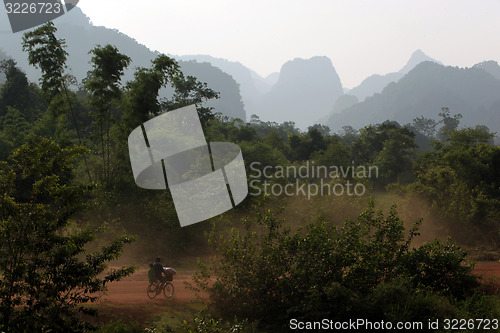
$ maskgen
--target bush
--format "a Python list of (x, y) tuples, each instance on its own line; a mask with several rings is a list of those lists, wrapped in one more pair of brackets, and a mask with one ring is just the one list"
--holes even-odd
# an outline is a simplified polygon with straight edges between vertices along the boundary
[(381, 320), (418, 320), (442, 318), (458, 312), (463, 301), (474, 295), (479, 283), (470, 266), (464, 265), (465, 253), (450, 240), (443, 244), (437, 240), (417, 248), (412, 247), (411, 242), (418, 234), (419, 220), (408, 232), (393, 205), (386, 217), (381, 211), (376, 212), (372, 202), (368, 209), (354, 221), (347, 221), (343, 227), (327, 227), (325, 222), (319, 219), (294, 232), (270, 211), (257, 210), (256, 222), (245, 221), (245, 231), (232, 230), (229, 235), (218, 235), (213, 231), (209, 236), (209, 243), (214, 246), (216, 254), (208, 265), (200, 261), (200, 271), (194, 275), (195, 291), (205, 291), (209, 296), (209, 310), (216, 316), (228, 319), (236, 317), (259, 321), (261, 329), (286, 330), (286, 325), (291, 318), (302, 319), (310, 321), (323, 319), (340, 320), (363, 318)]

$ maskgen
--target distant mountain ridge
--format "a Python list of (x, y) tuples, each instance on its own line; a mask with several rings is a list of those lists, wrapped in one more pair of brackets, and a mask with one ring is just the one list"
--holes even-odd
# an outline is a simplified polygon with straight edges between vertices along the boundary
[[(500, 67), (496, 61), (485, 61), (465, 69), (444, 66), (418, 49), (412, 55), (400, 71), (383, 75), (375, 74), (365, 79), (359, 86), (349, 90), (344, 88), (332, 62), (329, 58), (320, 56), (307, 59), (296, 59), (286, 62), (278, 73), (274, 73), (265, 78), (240, 63), (206, 55), (175, 56), (185, 74), (197, 77), (211, 88), (222, 93), (220, 99), (209, 103), (216, 111), (234, 118), (248, 119), (251, 114), (256, 114), (264, 121), (286, 122), (292, 121), (303, 130), (320, 120), (337, 131), (344, 125), (351, 125), (357, 128), (386, 120), (395, 120), (405, 124), (421, 114), (435, 119), (441, 107), (449, 107), (453, 113), (462, 113), (464, 125), (482, 123), (500, 133), (500, 92), (498, 84), (500, 77)], [(75, 77), (81, 81), (90, 69), (90, 56), (88, 52), (98, 44), (113, 44), (123, 53), (131, 57), (133, 62), (124, 77), (124, 82), (132, 79), (136, 67), (149, 67), (151, 62), (158, 54), (117, 30), (93, 26), (88, 18), (78, 7), (71, 12), (55, 20), (58, 31), (58, 37), (66, 39), (69, 53), (68, 66)], [(40, 76), (40, 72), (28, 64), (26, 53), (22, 52), (21, 41), (22, 33), (14, 34), (0, 34), (0, 47), (5, 53), (0, 52), (0, 60), (8, 56), (14, 58), (32, 81), (37, 81)]]
[(280, 73), (278, 72), (274, 72), (265, 77), (264, 80), (267, 84), (271, 86), (275, 84), (276, 84), (279, 79)]
[(485, 125), (495, 132), (500, 132), (500, 81), (484, 70), (476, 67), (470, 68), (447, 67), (433, 62), (422, 62), (396, 83), (391, 83), (380, 93), (368, 98), (364, 101), (346, 108), (338, 114), (332, 114), (326, 124), (337, 132), (345, 125), (350, 125), (357, 129), (370, 124), (380, 123), (386, 120), (394, 120), (402, 124), (411, 123), (414, 118), (421, 116), (437, 119), (442, 107), (448, 107), (453, 114), (459, 113), (463, 114), (462, 125)]
[[(103, 46), (107, 44), (111, 44), (117, 47), (121, 53), (125, 54), (132, 59), (132, 63), (125, 72), (123, 82), (132, 80), (134, 71), (138, 67), (151, 67), (151, 62), (159, 53), (151, 50), (130, 37), (116, 30), (92, 25), (89, 18), (77, 7), (67, 14), (55, 20), (55, 24), (58, 29), (57, 36), (66, 40), (69, 55), (67, 63), (70, 73), (76, 77), (79, 82), (87, 76), (87, 72), (91, 69), (89, 51), (99, 44)], [(215, 90), (223, 88), (220, 99), (209, 103), (217, 111), (229, 117), (247, 119), (237, 83), (233, 78), (217, 68), (208, 64), (190, 63), (179, 61), (181, 68), (186, 69), (187, 74), (194, 76), (207, 83), (209, 87)], [(37, 82), (40, 76), (40, 72), (28, 64), (27, 54), (22, 51), (22, 33), (15, 34), (0, 34), (0, 46), (8, 56), (12, 57), (27, 74), (30, 81)]]
[(248, 106), (247, 110), (248, 114), (256, 114), (264, 120), (277, 122), (292, 121), (296, 123), (297, 127), (304, 129), (314, 124), (316, 120), (329, 114), (331, 108), (335, 102), (343, 93), (341, 81), (329, 57), (318, 57), (303, 59), (298, 58), (288, 62), (283, 65), (276, 83), (267, 94), (253, 104)]
[(440, 64), (442, 63), (426, 55), (423, 51), (419, 49), (414, 52), (404, 67), (400, 71), (383, 75), (375, 74), (367, 78), (358, 86), (350, 90), (348, 94), (356, 96), (360, 102), (364, 101), (368, 97), (372, 96), (377, 93), (380, 93), (389, 83), (398, 81), (419, 64), (425, 61), (431, 61)]
[(406, 74), (408, 73), (421, 63), (427, 61), (436, 63), (442, 65), (442, 63), (441, 62), (434, 59), (425, 54), (422, 50), (418, 49), (419, 50), (414, 51), (410, 57), (410, 58), (406, 64), (399, 72), (402, 73)]
[(199, 62), (207, 62), (229, 74), (239, 83), (242, 97), (248, 115), (255, 114), (265, 121), (274, 121), (278, 122), (289, 121), (295, 122), (298, 127), (304, 129), (313, 124), (317, 119), (327, 116), (333, 104), (343, 93), (341, 81), (330, 59), (326, 57), (314, 57), (310, 59), (295, 59), (284, 64), (279, 73), (274, 73), (265, 78), (237, 62), (232, 62), (225, 59), (217, 58), (205, 55), (176, 56), (182, 60), (193, 60)]
[(500, 67), (498, 63), (495, 61), (491, 60), (489, 61), (485, 61), (477, 64), (472, 67), (475, 68), (483, 70), (495, 77), (495, 78), (500, 80)]
[(207, 55), (185, 55), (181, 56), (175, 56), (175, 58), (184, 61), (189, 61), (194, 60), (200, 63), (206, 62), (220, 69), (224, 72), (232, 76), (237, 83), (239, 84), (243, 102), (246, 105), (253, 103), (253, 101), (260, 98), (271, 89), (272, 84), (267, 83), (265, 79), (252, 70), (238, 62), (234, 62), (221, 58), (217, 58)]

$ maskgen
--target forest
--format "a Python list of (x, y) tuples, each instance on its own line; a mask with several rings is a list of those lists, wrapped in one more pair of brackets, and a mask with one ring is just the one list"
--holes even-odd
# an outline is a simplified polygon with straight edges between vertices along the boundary
[[(113, 45), (97, 45), (90, 51), (92, 69), (81, 83), (67, 73), (65, 41), (58, 38), (55, 25), (48, 23), (24, 35), (22, 47), (30, 64), (41, 71), (41, 82), (30, 82), (14, 59), (1, 60), (0, 113), (0, 332), (288, 332), (292, 322), (318, 323), (326, 318), (334, 322), (364, 319), (374, 322), (428, 322), (453, 318), (467, 320), (467, 332), (482, 332), (486, 324), (476, 319), (489, 320), (490, 332), (498, 329), (500, 314), (499, 281), (480, 276), (473, 266), (477, 262), (499, 262), (500, 256), (500, 147), (494, 144), (495, 135), (486, 126), (462, 127), (461, 116), (444, 104), (436, 113), (438, 121), (422, 116), (405, 125), (390, 120), (356, 129), (347, 125), (337, 134), (324, 125), (315, 125), (302, 132), (291, 122), (267, 122), (254, 115), (248, 121), (226, 117), (206, 103), (220, 98), (220, 93), (195, 77), (184, 74), (175, 60), (160, 53), (149, 66), (136, 68), (132, 81), (123, 82), (122, 77), (132, 60)], [(140, 189), (134, 182), (126, 139), (132, 130), (158, 115), (195, 104), (207, 141), (234, 142), (242, 149), (251, 194), (236, 208), (210, 220), (181, 228), (170, 192)], [(167, 320), (156, 312), (141, 321), (114, 316), (110, 321), (97, 313), (109, 311), (99, 300), (107, 288), (142, 271), (159, 255), (171, 266), (194, 271), (190, 280), (176, 286), (177, 290), (187, 288), (195, 304), (173, 303), (185, 312)], [(337, 188), (356, 183), (365, 190), (352, 195), (336, 192), (326, 194), (273, 191), (288, 185), (307, 188)], [(323, 168), (330, 170), (378, 170), (369, 176), (358, 172), (314, 172)], [(308, 170), (306, 178), (276, 170)], [(452, 332), (445, 324), (437, 328), (424, 327), (423, 331)], [(169, 88), (169, 97), (160, 98), (162, 90)]]

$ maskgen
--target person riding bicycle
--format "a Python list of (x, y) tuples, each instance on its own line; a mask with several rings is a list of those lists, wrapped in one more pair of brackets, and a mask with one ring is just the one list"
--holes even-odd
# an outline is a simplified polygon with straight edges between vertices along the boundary
[(163, 293), (166, 298), (172, 297), (174, 292), (174, 287), (172, 283), (169, 282), (173, 280), (173, 276), (177, 273), (172, 267), (164, 268), (162, 264), (160, 258), (156, 258), (155, 263), (150, 263), (149, 267), (148, 276), (149, 284), (147, 290), (147, 296), (151, 299), (155, 298), (159, 294)]
[(160, 283), (164, 283), (167, 282), (166, 278), (163, 273), (164, 273), (164, 269), (161, 263), (161, 259), (158, 257), (157, 257), (154, 264), (153, 265), (153, 269), (155, 276), (156, 280), (162, 282)]

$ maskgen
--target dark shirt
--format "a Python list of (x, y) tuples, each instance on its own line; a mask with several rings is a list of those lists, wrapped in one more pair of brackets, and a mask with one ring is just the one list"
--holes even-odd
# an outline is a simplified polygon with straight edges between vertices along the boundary
[(161, 280), (163, 271), (163, 267), (161, 263), (157, 262), (156, 261), (153, 265), (153, 269), (155, 273), (156, 278), (159, 280)]

